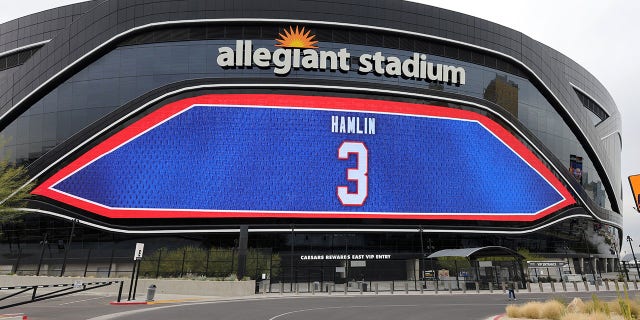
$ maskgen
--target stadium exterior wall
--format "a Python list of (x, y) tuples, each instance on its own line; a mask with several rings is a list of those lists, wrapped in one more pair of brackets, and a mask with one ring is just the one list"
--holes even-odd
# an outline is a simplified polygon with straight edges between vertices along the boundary
[[(19, 263), (26, 264), (20, 244), (37, 253), (40, 243), (56, 243), (65, 256), (82, 241), (92, 244), (77, 248), (83, 257), (99, 251), (112, 258), (119, 255), (102, 247), (108, 243), (125, 250), (137, 241), (148, 242), (157, 259), (177, 248), (244, 247), (255, 248), (256, 259), (280, 260), (286, 252), (291, 252), (291, 265), (305, 265), (302, 257), (335, 251), (352, 243), (351, 253), (392, 253), (401, 262), (424, 250), (423, 232), (429, 240), (428, 250), (498, 244), (558, 258), (612, 258), (620, 247), (622, 233), (620, 163), (621, 142), (621, 116), (610, 94), (593, 75), (564, 55), (516, 31), (475, 17), (407, 1), (344, 1), (333, 3), (286, 0), (275, 4), (262, 1), (87, 1), (38, 13), (0, 24), (0, 128), (7, 141), (2, 153), (13, 162), (27, 165), (38, 185), (26, 211), (30, 213), (22, 224), (6, 223), (2, 247), (13, 259), (12, 271), (20, 273)], [(243, 197), (229, 199), (228, 207), (167, 207), (167, 198), (155, 189), (144, 200), (163, 209), (126, 216), (111, 208), (123, 208), (126, 215), (141, 202), (103, 200), (89, 189), (100, 189), (88, 182), (101, 170), (81, 174), (95, 164), (110, 167), (126, 158), (115, 158), (118, 149), (108, 148), (121, 136), (140, 137), (133, 128), (146, 125), (161, 137), (171, 137), (172, 131), (160, 132), (150, 119), (173, 111), (157, 121), (168, 121), (195, 110), (183, 107), (231, 104), (244, 110), (247, 118), (256, 107), (270, 107), (272, 126), (284, 117), (322, 119), (321, 112), (343, 113), (331, 104), (350, 104), (349, 116), (364, 122), (379, 118), (373, 134), (384, 132), (380, 118), (397, 126), (410, 117), (412, 126), (425, 125), (418, 119), (429, 118), (438, 131), (454, 128), (449, 124), (435, 123), (438, 116), (481, 124), (487, 130), (469, 139), (489, 133), (521, 159), (558, 193), (547, 205), (532, 199), (532, 208), (520, 206), (515, 186), (510, 197), (496, 191), (486, 214), (472, 214), (479, 206), (466, 204), (464, 190), (476, 190), (461, 177), (491, 166), (479, 152), (467, 167), (458, 163), (458, 185), (432, 183), (433, 189), (444, 190), (444, 205), (432, 207), (435, 198), (391, 210), (382, 205), (359, 211), (344, 201), (356, 201), (356, 207), (390, 200), (394, 188), (385, 189), (379, 201), (372, 192), (359, 199), (358, 188), (348, 187), (340, 208), (291, 201), (288, 206), (236, 207)], [(317, 51), (336, 55), (336, 66), (295, 66), (279, 74), (286, 66), (276, 59), (277, 41), (303, 27), (317, 42)], [(421, 62), (452, 68), (446, 79), (420, 74), (405, 63), (419, 68)], [(374, 140), (354, 144), (350, 135), (347, 144), (350, 154), (367, 155)], [(316, 139), (330, 139), (340, 132), (340, 117), (335, 115), (335, 130)], [(381, 160), (387, 166), (398, 159), (371, 156), (371, 168)], [(258, 67), (261, 58), (252, 49), (273, 58), (266, 66)], [(281, 50), (283, 60), (291, 52), (305, 56), (304, 48)], [(524, 194), (549, 195), (541, 185)], [(496, 170), (520, 170), (505, 161), (504, 166), (494, 164)], [(124, 190), (138, 186), (125, 184), (124, 179), (112, 181)], [(456, 168), (436, 170), (441, 180)], [(408, 269), (400, 262), (379, 268)], [(480, 151), (479, 144), (471, 144), (470, 155)], [(248, 225), (249, 239), (237, 233)], [(511, 214), (509, 210), (530, 210), (530, 214)], [(200, 117), (209, 117), (210, 108), (203, 108)], [(371, 171), (371, 183), (383, 179)], [(459, 146), (464, 149), (469, 142), (460, 137)], [(382, 62), (380, 70), (376, 67), (376, 51)], [(394, 57), (399, 63), (397, 70), (390, 66)], [(400, 134), (390, 139), (407, 143)], [(384, 149), (385, 156), (398, 150)], [(377, 242), (377, 250), (365, 249)], [(458, 188), (463, 195), (451, 197)], [(193, 138), (192, 145), (203, 144)]]

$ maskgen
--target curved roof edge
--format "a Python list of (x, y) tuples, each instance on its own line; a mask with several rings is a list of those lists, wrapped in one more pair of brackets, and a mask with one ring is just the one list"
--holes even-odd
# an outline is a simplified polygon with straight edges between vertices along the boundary
[(486, 246), (484, 247), (467, 248), (459, 249), (446, 249), (435, 252), (429, 255), (427, 258), (452, 257), (463, 257), (468, 258), (474, 260), (481, 257), (511, 256), (520, 259), (525, 259), (525, 257), (513, 250), (505, 247), (499, 246)]

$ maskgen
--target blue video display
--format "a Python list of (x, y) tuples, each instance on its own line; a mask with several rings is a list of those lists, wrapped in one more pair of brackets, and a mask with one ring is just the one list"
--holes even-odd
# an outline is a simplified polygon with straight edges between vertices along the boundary
[(166, 111), (153, 120), (143, 119), (121, 134), (120, 141), (106, 141), (50, 182), (45, 193), (72, 196), (71, 204), (88, 203), (108, 211), (119, 211), (132, 217), (150, 217), (167, 215), (195, 217), (199, 214), (206, 217), (343, 217), (425, 219), (445, 218), (466, 219), (493, 217), (498, 220), (527, 219), (572, 200), (549, 172), (539, 172), (547, 168), (529, 154), (518, 153), (523, 149), (511, 135), (505, 143), (505, 131), (494, 132), (490, 127), (496, 124), (481, 116), (455, 109), (421, 105), (404, 108), (404, 104), (367, 100), (308, 97), (310, 106), (304, 106), (305, 99), (283, 105), (263, 105), (247, 96), (246, 101), (231, 103), (189, 101), (174, 113)]

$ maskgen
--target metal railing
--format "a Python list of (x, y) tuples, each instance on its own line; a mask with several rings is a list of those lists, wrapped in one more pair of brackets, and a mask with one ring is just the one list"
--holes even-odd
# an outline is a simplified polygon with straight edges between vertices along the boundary
[[(3, 309), (30, 303), (36, 302), (59, 297), (95, 289), (118, 283), (119, 285), (119, 291), (117, 301), (120, 303), (124, 281), (120, 281), (92, 282), (85, 283), (81, 282), (76, 282), (68, 284), (35, 285), (25, 286), (0, 287), (0, 292), (7, 291), (18, 290), (16, 292), (0, 297), (0, 301), (4, 301), (10, 298), (16, 297), (22, 294), (32, 293), (30, 299), (29, 299), (4, 305), (0, 305), (0, 309)], [(44, 289), (47, 288), (51, 288), (54, 290), (49, 292), (38, 294), (38, 289)]]
[(516, 292), (543, 293), (566, 292), (634, 291), (639, 290), (640, 281), (621, 281), (609, 279), (599, 281), (528, 282), (524, 283), (518, 281), (512, 282), (505, 281), (497, 283), (492, 282), (460, 281), (421, 281), (417, 287), (416, 282), (412, 280), (382, 281), (360, 281), (340, 283), (315, 281), (311, 282), (298, 282), (294, 283), (262, 281), (257, 282), (256, 294), (325, 294), (329, 295), (344, 294), (421, 294), (428, 293), (432, 294), (489, 293), (506, 293), (511, 284)]

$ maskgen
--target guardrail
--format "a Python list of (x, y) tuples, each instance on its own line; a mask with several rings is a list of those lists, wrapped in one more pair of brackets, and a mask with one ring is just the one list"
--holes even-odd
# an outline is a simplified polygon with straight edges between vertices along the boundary
[[(124, 281), (119, 280), (117, 281), (95, 282), (86, 283), (77, 281), (73, 283), (69, 284), (36, 285), (24, 286), (0, 287), (0, 291), (19, 290), (19, 291), (0, 298), (1, 301), (32, 291), (31, 298), (32, 299), (6, 305), (1, 305), (0, 309), (4, 309), (16, 306), (35, 302), (63, 296), (86, 291), (95, 289), (119, 283), (119, 292), (117, 301), (120, 303)], [(63, 288), (38, 295), (37, 290), (43, 288)]]

